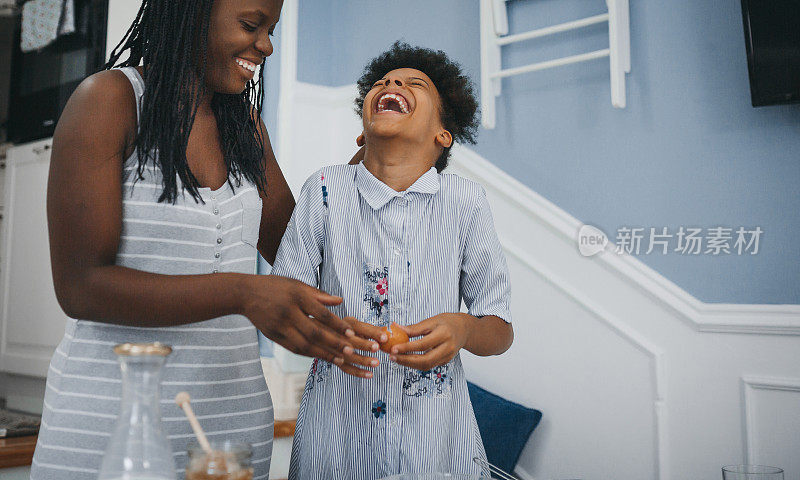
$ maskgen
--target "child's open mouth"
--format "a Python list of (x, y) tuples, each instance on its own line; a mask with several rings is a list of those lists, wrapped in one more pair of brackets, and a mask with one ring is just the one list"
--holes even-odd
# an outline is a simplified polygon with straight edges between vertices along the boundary
[(408, 101), (401, 94), (395, 93), (383, 93), (378, 99), (376, 110), (378, 113), (387, 112), (394, 112), (402, 114), (408, 114), (410, 110), (408, 105)]

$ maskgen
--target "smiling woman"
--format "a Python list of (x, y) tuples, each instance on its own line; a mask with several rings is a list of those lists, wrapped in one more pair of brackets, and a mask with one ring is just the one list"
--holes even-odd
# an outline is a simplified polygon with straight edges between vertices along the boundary
[(342, 300), (285, 277), (254, 275), (258, 252), (271, 263), (295, 203), (275, 159), (261, 119), (261, 80), (254, 74), (274, 49), (269, 37), (280, 18), (281, 0), (145, 0), (133, 24), (112, 54), (107, 70), (89, 77), (78, 87), (66, 106), (54, 136), (47, 199), (53, 281), (60, 306), (72, 318), (50, 364), (41, 428), (30, 478), (94, 479), (120, 406), (120, 373), (111, 348), (117, 343), (158, 341), (174, 347), (162, 377), (162, 422), (170, 440), (179, 477), (183, 477), (188, 442), (194, 437), (180, 411), (169, 399), (184, 390), (194, 399), (196, 415), (212, 441), (233, 440), (252, 444), (255, 479), (268, 477), (272, 445), (273, 419), (271, 401), (260, 365), (256, 329), (293, 352), (324, 359), (355, 375), (365, 370), (354, 349), (371, 349), (374, 342), (352, 335), (349, 324), (324, 308)]
[[(205, 0), (169, 2), (146, 0), (128, 34), (112, 53), (108, 66), (137, 67), (143, 61), (146, 67), (144, 103), (142, 107), (141, 133), (135, 141), (140, 169), (147, 163), (155, 149), (159, 150), (158, 162), (165, 173), (173, 166), (189, 192), (197, 200), (197, 188), (201, 185), (186, 161), (193, 156), (186, 153), (187, 143), (197, 114), (213, 112), (221, 132), (219, 146), (211, 150), (219, 150), (226, 167), (238, 180), (243, 175), (262, 190), (265, 186), (263, 172), (264, 135), (254, 119), (261, 110), (261, 79), (254, 81), (254, 72), (274, 50), (270, 38), (280, 15), (281, 1), (251, 1), (238, 2)], [(177, 190), (174, 176), (165, 176), (163, 198), (172, 201)], [(209, 172), (214, 186), (226, 182), (222, 162), (217, 162), (218, 169)], [(161, 46), (141, 51), (142, 38), (156, 38)], [(177, 121), (177, 136), (172, 129), (156, 128), (156, 124), (163, 124), (165, 120)], [(207, 17), (206, 21), (195, 25), (185, 19)], [(177, 54), (163, 55), (170, 48), (178, 48)], [(125, 51), (131, 53), (126, 61), (118, 62)], [(175, 18), (180, 18), (180, 27), (176, 29)]]

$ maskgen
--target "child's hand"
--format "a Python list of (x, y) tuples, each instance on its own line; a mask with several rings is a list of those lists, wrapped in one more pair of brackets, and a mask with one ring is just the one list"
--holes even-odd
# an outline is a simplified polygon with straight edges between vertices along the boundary
[(335, 364), (344, 372), (351, 375), (362, 378), (372, 378), (372, 372), (363, 370), (363, 367), (377, 367), (379, 363), (378, 358), (360, 355), (355, 351), (376, 352), (379, 348), (379, 344), (375, 342), (382, 342), (386, 340), (386, 334), (378, 327), (360, 321), (353, 317), (345, 317), (342, 320), (348, 323), (351, 329), (346, 334), (353, 347), (346, 346), (343, 351), (345, 360), (343, 364)]
[[(466, 314), (458, 313), (443, 313), (435, 316), (413, 325), (402, 327), (410, 337), (422, 337), (407, 343), (396, 345), (392, 347), (390, 359), (401, 365), (420, 370), (429, 370), (437, 366), (444, 365), (451, 361), (466, 343), (468, 339), (472, 317)], [(408, 352), (422, 352), (421, 354)]]

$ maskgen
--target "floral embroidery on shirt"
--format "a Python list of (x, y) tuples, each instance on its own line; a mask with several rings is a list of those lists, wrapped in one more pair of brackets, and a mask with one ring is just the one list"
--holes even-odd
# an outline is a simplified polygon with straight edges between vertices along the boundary
[(324, 182), (325, 178), (324, 174), (321, 174), (321, 179), (322, 185), (321, 187), (323, 199), (323, 205), (328, 208), (328, 201), (327, 203), (328, 193), (327, 188)]
[(438, 366), (430, 370), (423, 371), (411, 369), (407, 369), (405, 375), (403, 383), (403, 390), (405, 395), (416, 397), (450, 397), (451, 392), (452, 378), (449, 374), (450, 364)]
[(368, 320), (372, 320), (375, 325), (383, 325), (388, 324), (387, 312), (389, 303), (388, 292), (388, 267), (376, 267), (368, 265), (364, 267), (364, 277), (365, 293), (363, 299), (367, 307)]
[(331, 367), (331, 363), (317, 358), (315, 358), (312, 363), (309, 374), (310, 380), (308, 383), (308, 389), (310, 390), (314, 388), (315, 384), (321, 383), (327, 379), (329, 375)]
[(386, 403), (381, 400), (377, 400), (379, 401), (374, 402), (372, 406), (372, 413), (376, 419), (380, 419), (386, 412)]

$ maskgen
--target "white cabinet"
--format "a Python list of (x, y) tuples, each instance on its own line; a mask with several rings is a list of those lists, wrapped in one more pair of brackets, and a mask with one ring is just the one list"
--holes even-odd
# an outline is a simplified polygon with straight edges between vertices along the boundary
[(46, 212), (46, 191), (52, 139), (12, 147), (7, 153), (4, 194), (4, 212), (0, 240), (2, 248), (0, 270), (0, 371), (39, 377), (46, 376), (50, 359), (63, 334), (67, 317), (57, 303), (52, 278)]

